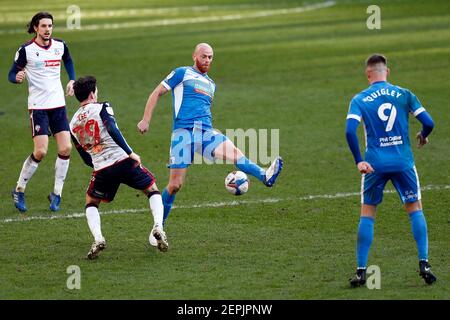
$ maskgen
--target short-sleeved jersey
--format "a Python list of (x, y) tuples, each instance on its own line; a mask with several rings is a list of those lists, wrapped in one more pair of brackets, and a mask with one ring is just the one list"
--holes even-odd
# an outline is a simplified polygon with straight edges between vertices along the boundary
[(173, 130), (180, 128), (193, 128), (196, 123), (200, 123), (204, 129), (212, 128), (212, 123), (211, 106), (215, 91), (215, 83), (207, 74), (203, 74), (191, 67), (180, 67), (171, 72), (161, 83), (167, 90), (172, 90), (173, 102)]
[(106, 113), (106, 116), (113, 116), (113, 111), (111, 107), (108, 103), (90, 103), (80, 107), (74, 115), (70, 123), (70, 129), (72, 134), (83, 148), (91, 156), (95, 171), (105, 168), (128, 157), (128, 155), (113, 139), (106, 128), (104, 119), (102, 119), (101, 113)]
[(63, 40), (51, 39), (49, 46), (43, 47), (36, 43), (33, 39), (20, 47), (16, 53), (14, 61), (18, 67), (25, 70), (29, 88), (28, 109), (51, 109), (65, 106), (65, 102), (64, 91), (60, 80), (61, 60), (67, 48)]
[(374, 83), (353, 98), (350, 104), (347, 119), (355, 119), (364, 122), (364, 126), (366, 141), (365, 161), (370, 163), (376, 171), (385, 172), (390, 172), (406, 170), (414, 167), (414, 160), (410, 145), (409, 132), (409, 112), (415, 116), (426, 110), (416, 96), (409, 90), (396, 86), (384, 81)]

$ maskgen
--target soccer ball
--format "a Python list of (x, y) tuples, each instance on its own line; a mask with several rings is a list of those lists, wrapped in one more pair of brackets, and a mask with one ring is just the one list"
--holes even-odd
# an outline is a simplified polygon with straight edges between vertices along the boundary
[(225, 187), (227, 191), (234, 195), (240, 195), (245, 194), (248, 190), (250, 181), (245, 173), (241, 171), (234, 171), (229, 173), (225, 179)]

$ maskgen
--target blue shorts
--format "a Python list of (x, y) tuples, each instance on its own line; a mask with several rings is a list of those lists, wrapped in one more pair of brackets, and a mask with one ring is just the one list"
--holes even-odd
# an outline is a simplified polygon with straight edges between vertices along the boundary
[(138, 190), (145, 190), (152, 186), (155, 182), (155, 179), (152, 173), (146, 168), (143, 165), (137, 166), (136, 161), (130, 158), (126, 158), (126, 159), (114, 164), (111, 166), (93, 172), (87, 192), (88, 195), (94, 198), (100, 199), (104, 202), (111, 202), (114, 198), (120, 185), (122, 183)]
[(206, 129), (188, 128), (190, 129), (180, 128), (173, 131), (171, 140), (170, 157), (168, 167), (171, 168), (187, 168), (192, 162), (194, 158), (194, 153), (198, 153), (207, 159), (212, 161), (214, 158), (214, 150), (222, 143), (228, 139), (228, 138), (219, 131), (215, 129)]
[(48, 135), (55, 134), (62, 131), (70, 131), (69, 124), (67, 117), (66, 111), (66, 107), (59, 107), (59, 108), (44, 110), (29, 110), (32, 133), (32, 137), (40, 135)]
[(420, 185), (418, 175), (415, 166), (412, 168), (404, 171), (396, 172), (376, 172), (362, 175), (361, 204), (376, 205), (382, 202), (384, 188), (387, 182), (391, 180), (400, 197), (402, 203), (412, 203), (421, 199)]

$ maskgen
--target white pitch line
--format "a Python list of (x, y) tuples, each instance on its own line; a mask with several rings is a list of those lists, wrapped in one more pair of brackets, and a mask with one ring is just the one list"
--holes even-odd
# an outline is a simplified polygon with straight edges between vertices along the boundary
[[(190, 18), (183, 18), (163, 19), (151, 21), (142, 21), (118, 23), (96, 24), (81, 25), (81, 29), (71, 29), (63, 28), (58, 30), (58, 32), (84, 31), (101, 30), (109, 30), (131, 28), (140, 28), (188, 24), (194, 24), (210, 22), (232, 21), (246, 19), (259, 18), (279, 15), (294, 14), (330, 7), (335, 5), (336, 1), (326, 1), (326, 2), (298, 7), (281, 9), (263, 10), (245, 14), (237, 14), (218, 16), (210, 16)], [(15, 29), (13, 30), (0, 30), (0, 35), (5, 34), (10, 34), (23, 33), (24, 29)]]
[[(225, 202), (213, 202), (189, 205), (173, 206), (173, 209), (191, 209), (200, 208), (221, 207), (267, 203), (275, 203), (285, 201), (305, 201), (317, 199), (336, 199), (356, 196), (360, 196), (360, 192), (353, 192), (349, 193), (340, 193), (316, 195), (309, 195), (300, 197), (280, 198), (273, 198), (254, 200), (240, 200)], [(0, 221), (1, 223), (22, 222), (37, 220), (46, 220), (63, 219), (82, 218), (86, 217), (83, 211), (82, 213), (76, 213), (65, 215), (49, 215), (11, 218), (5, 219)], [(139, 209), (127, 209), (113, 210), (100, 212), (101, 215), (138, 213), (150, 211), (148, 208), (143, 208)], [(421, 188), (422, 191), (439, 190), (443, 190), (450, 189), (450, 185), (429, 185)], [(385, 190), (384, 193), (395, 193), (395, 190)]]
[[(241, 5), (214, 5), (178, 7), (146, 8), (122, 9), (100, 10), (85, 9), (80, 7), (81, 12), (80, 13), (82, 19), (120, 18), (141, 17), (146, 17), (166, 14), (193, 13), (191, 12), (199, 13), (206, 12), (210, 10), (232, 10), (257, 9), (259, 5), (251, 4), (245, 4)], [(28, 12), (24, 12), (23, 7), (20, 13), (10, 13), (12, 9), (6, 10), (0, 10), (0, 23), (18, 23), (29, 22), (30, 18), (36, 10), (28, 10)], [(64, 10), (62, 9), (54, 13), (52, 12), (53, 18), (57, 21), (62, 21), (66, 20), (69, 14), (66, 11), (67, 7), (64, 7)], [(8, 14), (2, 13), (2, 11), (8, 11)]]

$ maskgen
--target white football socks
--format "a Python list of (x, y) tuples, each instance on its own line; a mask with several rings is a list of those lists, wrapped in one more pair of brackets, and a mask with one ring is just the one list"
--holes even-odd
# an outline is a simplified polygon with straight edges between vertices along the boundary
[(19, 180), (17, 181), (17, 185), (16, 189), (19, 191), (24, 192), (26, 187), (26, 185), (31, 178), (34, 174), (38, 167), (39, 163), (33, 160), (32, 155), (31, 155), (24, 161), (22, 169), (20, 173)]
[(54, 190), (54, 194), (59, 195), (61, 195), (65, 179), (68, 171), (70, 160), (70, 158), (66, 157), (65, 158), (67, 159), (63, 159), (59, 154), (58, 156), (55, 163), (55, 179)]
[(163, 222), (164, 208), (162, 200), (161, 194), (157, 193), (159, 194), (153, 194), (149, 199), (150, 208), (152, 212), (154, 220), (154, 227), (157, 227), (162, 230), (163, 228)]
[(98, 208), (94, 206), (91, 206), (86, 208), (86, 216), (89, 228), (96, 242), (105, 240), (104, 239), (101, 232), (101, 224), (100, 215), (98, 211)]

